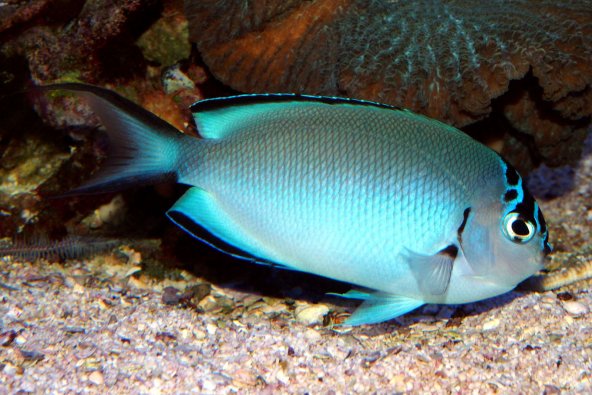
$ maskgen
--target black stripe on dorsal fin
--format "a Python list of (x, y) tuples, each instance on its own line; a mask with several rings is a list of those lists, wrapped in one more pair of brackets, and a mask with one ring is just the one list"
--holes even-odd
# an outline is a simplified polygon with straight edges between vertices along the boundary
[(217, 110), (231, 106), (239, 106), (259, 104), (266, 104), (288, 102), (299, 102), (320, 103), (332, 105), (347, 104), (368, 106), (387, 109), (398, 110), (402, 110), (402, 108), (386, 104), (365, 100), (334, 96), (321, 96), (291, 93), (268, 93), (264, 94), (246, 94), (223, 97), (205, 99), (197, 102), (191, 105), (190, 109), (193, 113)]
[[(397, 111), (401, 109), (384, 104), (361, 100), (336, 97), (316, 96), (296, 94), (277, 94), (250, 94), (218, 98), (206, 99), (193, 104), (191, 109), (197, 129), (202, 137), (208, 139), (222, 139), (233, 135), (246, 129), (260, 129), (259, 121), (270, 116), (274, 116), (290, 108), (302, 108), (317, 104), (339, 107), (340, 106), (358, 106), (356, 108), (393, 110)], [(302, 122), (306, 122), (306, 116), (303, 116)]]

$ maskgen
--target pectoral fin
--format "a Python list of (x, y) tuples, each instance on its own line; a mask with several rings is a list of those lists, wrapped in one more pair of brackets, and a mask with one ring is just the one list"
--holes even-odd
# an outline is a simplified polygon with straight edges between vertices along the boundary
[(343, 324), (355, 326), (358, 325), (379, 323), (393, 319), (409, 312), (423, 305), (423, 301), (402, 296), (380, 292), (373, 293), (369, 293), (353, 290), (343, 294), (333, 294), (344, 298), (365, 300), (358, 308)]
[(434, 255), (423, 255), (408, 251), (405, 255), (406, 259), (422, 293), (429, 295), (442, 295), (447, 291), (450, 279), (454, 261), (458, 252), (458, 247), (451, 245)]

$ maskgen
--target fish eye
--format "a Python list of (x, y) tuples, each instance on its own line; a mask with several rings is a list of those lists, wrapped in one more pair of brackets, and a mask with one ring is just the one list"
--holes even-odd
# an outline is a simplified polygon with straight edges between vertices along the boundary
[(518, 243), (525, 243), (531, 240), (535, 233), (535, 225), (521, 217), (518, 213), (512, 212), (507, 214), (503, 222), (503, 230), (507, 237), (511, 240)]

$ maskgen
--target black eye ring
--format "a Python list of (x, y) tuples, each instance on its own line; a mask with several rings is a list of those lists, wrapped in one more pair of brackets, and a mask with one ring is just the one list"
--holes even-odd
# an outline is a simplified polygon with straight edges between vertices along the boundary
[(535, 233), (535, 226), (531, 222), (524, 219), (517, 212), (512, 212), (508, 213), (504, 219), (502, 228), (505, 235), (511, 240), (518, 243), (525, 243), (531, 240)]

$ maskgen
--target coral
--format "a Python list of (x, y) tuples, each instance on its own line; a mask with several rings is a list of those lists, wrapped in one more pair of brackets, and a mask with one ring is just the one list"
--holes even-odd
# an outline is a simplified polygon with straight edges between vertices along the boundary
[(3, 2), (0, 6), (0, 33), (26, 22), (43, 12), (51, 4), (51, 0), (31, 0), (33, 1), (19, 2), (9, 2), (7, 3)]
[(592, 278), (592, 261), (586, 261), (588, 262), (583, 262), (551, 272), (550, 274), (532, 277), (525, 283), (525, 288), (540, 291), (546, 291), (553, 290), (582, 281)]
[(583, 140), (582, 125), (576, 121), (592, 116), (592, 0), (553, 1), (509, 0), (483, 1), (371, 1), (349, 0), (285, 1), (273, 0), (244, 2), (203, 0), (185, 2), (191, 39), (196, 42), (204, 60), (219, 79), (236, 89), (247, 92), (288, 91), (350, 96), (384, 102), (409, 108), (458, 126), (468, 125), (489, 115), (492, 110), (492, 100), (506, 94), (511, 81), (531, 77), (541, 92), (532, 109), (529, 103), (507, 108), (500, 102), (499, 111), (513, 120), (509, 126), (533, 136), (540, 160), (553, 164), (561, 163), (573, 157), (574, 150), (554, 149), (559, 140), (565, 145), (576, 146)]
[[(106, 136), (96, 130), (98, 124), (89, 110), (73, 97), (55, 91), (44, 95), (30, 85), (70, 81), (87, 82), (110, 87), (142, 105), (185, 131), (193, 132), (190, 113), (187, 109), (192, 102), (203, 97), (200, 86), (208, 78), (203, 67), (187, 64), (191, 46), (187, 40), (187, 27), (180, 0), (163, 2), (151, 0), (31, 0), (0, 4), (0, 166), (0, 236), (30, 232), (33, 227), (55, 238), (85, 230), (88, 226), (80, 221), (99, 206), (108, 202), (112, 196), (99, 196), (92, 198), (46, 199), (51, 196), (59, 195), (82, 183), (98, 167), (109, 146)], [(173, 38), (167, 36), (162, 26), (177, 33)], [(172, 60), (179, 63), (165, 70), (165, 64)], [(144, 53), (138, 43), (146, 44)], [(150, 57), (156, 53), (161, 57)]]
[[(64, 0), (60, 4), (62, 11), (65, 15), (71, 15), (73, 20), (69, 20), (67, 28), (63, 29), (54, 27), (55, 22), (48, 18), (47, 24), (36, 22), (36, 25), (22, 33), (17, 34), (15, 39), (9, 41), (2, 50), (7, 56), (22, 55), (27, 58), (33, 79), (38, 83), (61, 78), (64, 73), (76, 71), (83, 75), (85, 81), (96, 81), (97, 77), (96, 72), (100, 64), (106, 62), (99, 52), (106, 47), (108, 43), (119, 40), (123, 42), (122, 37), (129, 33), (131, 20), (141, 11), (145, 13), (153, 2), (149, 0), (129, 0), (118, 2), (114, 2), (107, 0), (87, 0), (81, 8), (80, 2), (68, 0)], [(22, 14), (29, 8), (22, 4), (14, 11), (16, 16)], [(115, 64), (117, 55), (122, 55), (112, 50), (107, 58)]]
[(556, 193), (560, 193), (562, 197), (551, 200), (540, 199), (539, 202), (547, 218), (554, 249), (545, 266), (545, 273), (531, 278), (522, 284), (524, 289), (543, 291), (553, 290), (558, 288), (569, 289), (588, 289), (592, 283), (592, 246), (590, 242), (592, 218), (592, 154), (592, 133), (585, 139), (582, 158), (576, 169), (565, 167), (552, 169), (542, 166), (531, 174), (528, 181), (529, 188), (540, 196), (550, 198), (557, 197)]

